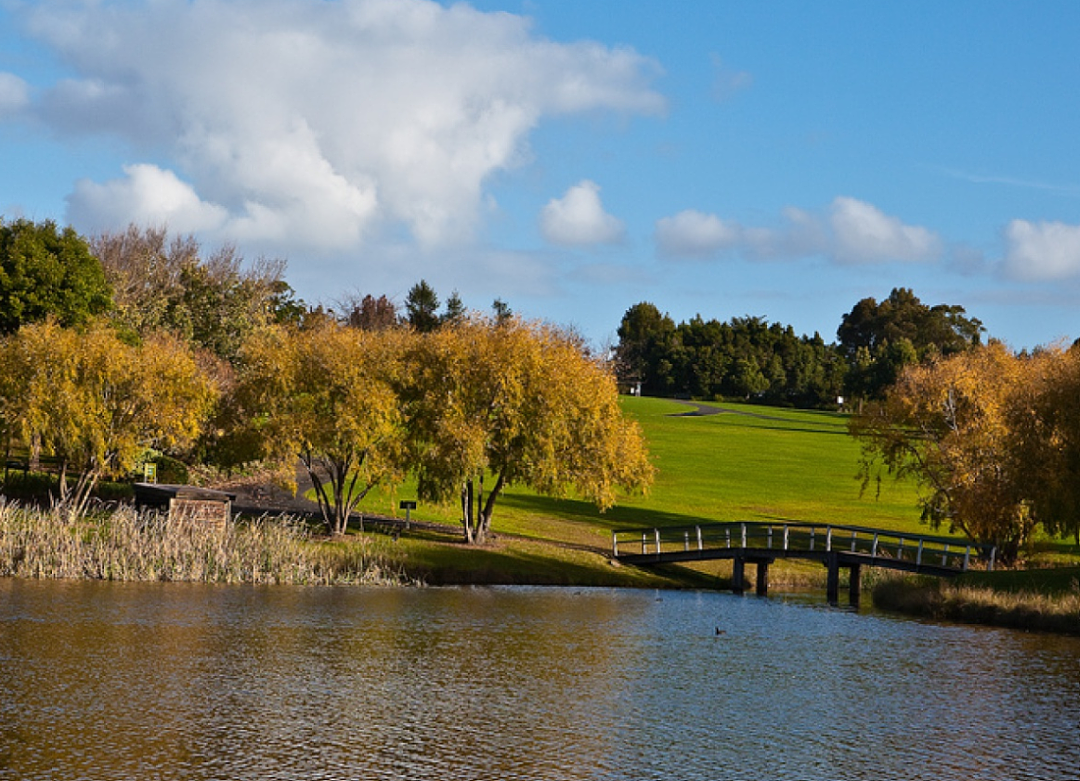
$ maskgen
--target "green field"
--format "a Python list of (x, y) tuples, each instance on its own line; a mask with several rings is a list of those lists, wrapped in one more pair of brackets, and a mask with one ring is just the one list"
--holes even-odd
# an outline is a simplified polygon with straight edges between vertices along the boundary
[[(493, 531), (595, 546), (607, 546), (612, 529), (690, 524), (706, 521), (789, 519), (905, 530), (921, 529), (913, 485), (884, 480), (879, 497), (874, 486), (862, 495), (858, 474), (859, 444), (847, 434), (847, 416), (836, 413), (733, 404), (714, 405), (732, 411), (714, 415), (686, 415), (695, 408), (669, 400), (624, 397), (623, 410), (642, 425), (658, 477), (648, 496), (624, 496), (617, 506), (601, 515), (591, 503), (572, 499), (550, 499), (519, 487), (510, 488), (496, 505)], [(364, 502), (364, 512), (398, 514), (397, 501), (413, 496), (414, 487), (406, 483), (391, 495), (375, 493)], [(420, 506), (413, 518), (454, 522), (460, 517), (459, 507)]]

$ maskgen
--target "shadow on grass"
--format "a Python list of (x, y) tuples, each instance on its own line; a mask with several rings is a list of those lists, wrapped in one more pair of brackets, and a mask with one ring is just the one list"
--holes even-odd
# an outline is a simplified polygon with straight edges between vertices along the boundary
[(610, 531), (628, 528), (644, 527), (648, 528), (690, 525), (716, 521), (711, 518), (626, 505), (618, 505), (601, 514), (591, 502), (574, 499), (557, 499), (536, 495), (508, 493), (499, 499), (499, 505), (496, 509), (496, 522), (498, 521), (499, 509), (509, 509), (545, 518), (584, 523)]

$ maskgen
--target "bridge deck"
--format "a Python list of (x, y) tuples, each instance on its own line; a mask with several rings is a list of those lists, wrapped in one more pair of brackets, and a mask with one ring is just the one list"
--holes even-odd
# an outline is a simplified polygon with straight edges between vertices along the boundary
[[(957, 575), (980, 563), (993, 570), (995, 550), (992, 546), (969, 543), (953, 538), (907, 533), (864, 527), (796, 522), (728, 522), (661, 528), (620, 530), (613, 532), (613, 555), (620, 561), (639, 565), (717, 559), (734, 559), (739, 581), (746, 561), (759, 566), (758, 592), (763, 594), (767, 586), (767, 567), (778, 558), (799, 558), (820, 561), (830, 568), (830, 601), (834, 601), (836, 572), (839, 567), (850, 568), (854, 579), (862, 565), (941, 576)], [(857, 583), (852, 585), (853, 600), (858, 590)], [(741, 590), (741, 583), (734, 586)]]

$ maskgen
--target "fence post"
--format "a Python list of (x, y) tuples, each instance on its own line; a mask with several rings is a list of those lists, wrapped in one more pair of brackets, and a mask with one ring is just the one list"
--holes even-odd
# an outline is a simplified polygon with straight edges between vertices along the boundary
[(827, 526), (826, 545), (826, 551), (831, 553), (832, 530), (831, 526)]
[(612, 536), (612, 542), (613, 558), (618, 558), (618, 540), (617, 533), (613, 531)]
[(857, 542), (857, 532), (852, 530), (851, 545), (850, 551), (854, 553), (856, 552)]
[(746, 524), (745, 522), (741, 524), (741, 539), (742, 543), (741, 547), (746, 550), (747, 546), (747, 533)]
[(703, 545), (702, 534), (700, 525), (696, 526), (697, 544), (699, 552), (703, 550)]
[(924, 540), (920, 538), (918, 546), (916, 561), (916, 566), (921, 568), (921, 562), (924, 545)]
[(643, 555), (647, 553), (647, 536), (646, 532), (642, 532), (642, 551), (641, 551)]
[(684, 552), (688, 552), (690, 548), (689, 539), (689, 532), (684, 530)]
[(773, 532), (773, 528), (770, 523), (767, 530), (767, 545), (768, 549), (772, 549)]
[(661, 544), (660, 531), (657, 527), (654, 531), (655, 533), (656, 554), (660, 556), (661, 550)]
[(875, 532), (873, 539), (871, 553), (871, 557), (876, 559), (877, 554), (879, 538), (879, 534)]
[(789, 548), (789, 526), (785, 523), (783, 534), (783, 550), (787, 551)]
[[(944, 549), (942, 557), (942, 566), (946, 566), (949, 550), (949, 545), (947, 542), (944, 546)], [(964, 568), (966, 571), (967, 565), (967, 561), (965, 556), (965, 564)]]
[(815, 538), (816, 528), (811, 526), (810, 532), (809, 547), (809, 551), (814, 551), (815, 542)]

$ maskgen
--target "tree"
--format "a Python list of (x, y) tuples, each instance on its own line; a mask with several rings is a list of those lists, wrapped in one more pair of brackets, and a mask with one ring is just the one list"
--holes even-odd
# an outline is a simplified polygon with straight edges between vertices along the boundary
[(513, 312), (508, 303), (497, 297), (493, 302), (492, 307), (493, 315), (496, 323), (503, 324), (509, 321), (513, 316)]
[(272, 328), (257, 332), (246, 345), (232, 402), (244, 426), (261, 446), (261, 455), (293, 474), (298, 458), (311, 479), (328, 532), (343, 535), (353, 510), (374, 486), (402, 479), (405, 463), (403, 412), (395, 387), (399, 384), (403, 350), (409, 334), (399, 330), (363, 331), (328, 321), (317, 327), (300, 329)]
[(1025, 381), (1019, 392), (1025, 393), (1024, 403), (1016, 405), (1013, 419), (1014, 441), (1013, 464), (1022, 471), (1024, 483), (1030, 492), (1033, 515), (1049, 534), (1076, 536), (1080, 545), (1080, 410), (1080, 347), (1074, 345), (1068, 349), (1052, 348), (1040, 350), (1025, 360)]
[[(851, 368), (846, 389), (850, 395), (879, 399), (886, 388), (895, 380), (903, 366), (938, 356), (947, 356), (979, 346), (984, 329), (979, 319), (967, 317), (962, 306), (950, 305), (925, 306), (909, 288), (895, 288), (880, 305), (874, 298), (862, 298), (843, 319), (837, 333), (840, 351)], [(907, 345), (898, 350), (897, 344)]]
[(619, 343), (616, 349), (616, 358), (620, 379), (630, 383), (641, 382), (643, 393), (655, 395), (671, 392), (673, 384), (670, 375), (672, 347), (676, 340), (675, 324), (667, 314), (662, 315), (654, 304), (642, 302), (629, 308), (623, 317), (617, 332)]
[[(188, 347), (167, 335), (154, 335), (133, 346), (120, 338), (111, 327), (98, 322), (81, 331), (62, 328), (53, 320), (23, 327), (0, 345), (0, 417), (7, 434), (59, 458), (61, 502), (80, 512), (101, 477), (127, 475), (147, 448), (167, 450), (188, 445), (197, 437), (217, 394), (211, 382), (198, 367)], [(78, 473), (74, 488), (68, 489), (67, 471)]]
[(437, 313), (439, 306), (439, 300), (434, 290), (425, 280), (421, 280), (408, 291), (405, 306), (406, 311), (405, 320), (416, 332), (427, 333), (436, 330), (441, 322)]
[(226, 244), (204, 257), (199, 243), (191, 236), (170, 238), (164, 228), (141, 229), (133, 225), (123, 232), (99, 234), (90, 243), (115, 291), (115, 320), (123, 327), (139, 335), (165, 330), (223, 359), (235, 363), (243, 343), (252, 332), (272, 322), (295, 321), (305, 318), (304, 304), (293, 299), (291, 288), (282, 280), (286, 265), (283, 260), (260, 258), (248, 264), (233, 246)]
[(396, 306), (385, 295), (381, 295), (377, 298), (367, 293), (359, 303), (354, 302), (345, 306), (349, 311), (345, 319), (349, 326), (370, 331), (390, 329), (398, 325), (398, 316)]
[(444, 311), (440, 318), (441, 325), (453, 325), (458, 323), (467, 316), (467, 311), (464, 304), (461, 299), (459, 294), (455, 289), (446, 301)]
[[(585, 358), (572, 342), (552, 329), (511, 319), (501, 324), (485, 319), (469, 320), (427, 335), (415, 344), (407, 362), (414, 368), (406, 393), (411, 443), (421, 496), (438, 501), (461, 495), (466, 541), (482, 543), (489, 531), (496, 501), (507, 486), (521, 483), (547, 495), (563, 496), (571, 489), (593, 500), (602, 510), (614, 504), (617, 489), (645, 489), (654, 476), (639, 428), (621, 415), (614, 379), (596, 363)], [(495, 480), (485, 496), (482, 483), (487, 475)]]
[(872, 405), (851, 420), (851, 432), (864, 443), (861, 472), (866, 486), (879, 464), (898, 478), (913, 477), (921, 488), (922, 518), (935, 527), (944, 524), (976, 541), (997, 545), (1005, 561), (1013, 560), (1036, 525), (1031, 490), (1017, 445), (1015, 422), (1031, 409), (1029, 400), (1042, 372), (995, 342), (989, 346), (905, 368), (896, 383), (886, 391), (884, 401)]
[(99, 261), (93, 256), (86, 241), (70, 227), (60, 230), (53, 221), (35, 223), (21, 218), (9, 223), (0, 220), (0, 334), (14, 333), (21, 325), (42, 321), (51, 316), (62, 326), (84, 325), (93, 317), (108, 310), (111, 305), (111, 290)]

